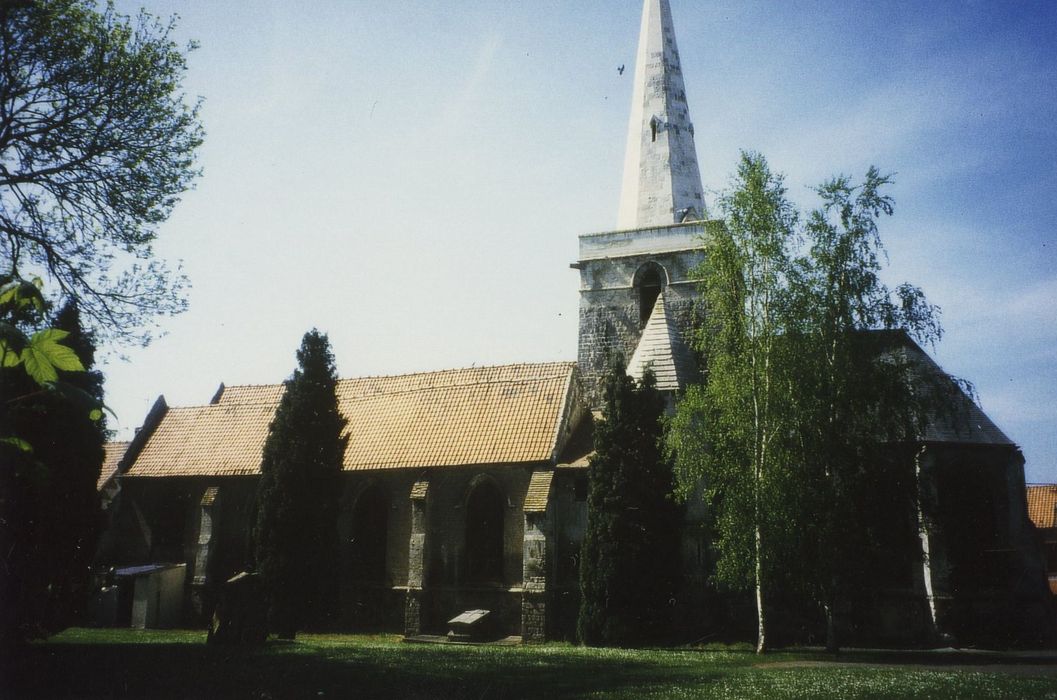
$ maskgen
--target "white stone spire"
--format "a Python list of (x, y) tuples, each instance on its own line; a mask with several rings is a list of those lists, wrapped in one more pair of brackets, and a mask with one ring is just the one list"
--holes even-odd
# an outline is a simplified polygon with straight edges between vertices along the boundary
[(632, 229), (664, 225), (705, 218), (706, 212), (694, 141), (693, 127), (689, 117), (681, 67), (674, 33), (669, 0), (645, 0), (642, 16), (618, 222), (619, 229)]

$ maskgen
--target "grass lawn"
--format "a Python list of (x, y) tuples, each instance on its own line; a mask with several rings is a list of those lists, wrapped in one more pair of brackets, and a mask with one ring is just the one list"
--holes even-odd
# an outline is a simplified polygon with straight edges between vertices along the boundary
[(5, 698), (118, 697), (153, 698), (537, 698), (794, 698), (817, 697), (864, 698), (1057, 698), (1057, 675), (1040, 666), (980, 666), (981, 659), (921, 654), (856, 653), (834, 657), (812, 652), (772, 654), (760, 659), (747, 649), (687, 650), (601, 650), (562, 645), (510, 647), (475, 647), (402, 644), (396, 636), (304, 635), (289, 643), (273, 641), (259, 649), (233, 650), (205, 646), (203, 632), (73, 629), (35, 646), (19, 661), (0, 660), (0, 696)]

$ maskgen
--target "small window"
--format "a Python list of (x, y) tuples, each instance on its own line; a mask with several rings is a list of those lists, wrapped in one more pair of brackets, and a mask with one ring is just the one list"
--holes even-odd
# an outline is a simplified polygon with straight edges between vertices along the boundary
[(586, 476), (576, 477), (574, 484), (574, 497), (577, 502), (586, 502), (588, 495), (588, 480)]

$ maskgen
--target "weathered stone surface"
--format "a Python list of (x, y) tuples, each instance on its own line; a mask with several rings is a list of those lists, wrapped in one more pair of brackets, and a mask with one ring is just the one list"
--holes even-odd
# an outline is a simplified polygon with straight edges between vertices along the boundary
[(491, 623), (491, 611), (483, 609), (467, 610), (448, 621), (449, 631), (447, 635), (450, 641), (483, 641), (492, 637), (494, 627)]
[[(600, 407), (602, 380), (612, 358), (619, 352), (627, 362), (634, 353), (656, 297), (644, 296), (643, 282), (647, 273), (653, 271), (660, 279), (668, 318), (684, 340), (690, 343), (698, 314), (694, 304), (697, 291), (690, 272), (704, 260), (703, 246), (710, 227), (719, 223), (707, 222), (630, 232), (624, 231), (580, 236), (580, 260), (576, 265), (580, 274), (580, 292), (578, 361), (586, 399), (591, 407)], [(641, 232), (643, 240), (634, 239)]]
[(258, 574), (243, 572), (228, 580), (223, 586), (207, 636), (207, 642), (211, 644), (259, 644), (265, 641), (267, 634), (267, 610), (260, 578)]
[(668, 0), (645, 0), (642, 16), (629, 124), (618, 228), (632, 229), (676, 223), (707, 217), (694, 139), (694, 128), (690, 119), (670, 8)]
[(548, 628), (547, 621), (547, 593), (533, 593), (526, 591), (522, 598), (522, 640), (526, 642), (542, 642), (548, 638), (547, 632)]

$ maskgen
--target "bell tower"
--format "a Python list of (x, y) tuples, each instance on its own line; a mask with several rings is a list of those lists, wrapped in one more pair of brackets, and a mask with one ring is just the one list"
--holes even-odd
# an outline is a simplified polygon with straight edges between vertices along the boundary
[(674, 395), (696, 376), (697, 368), (688, 345), (695, 322), (694, 286), (689, 273), (702, 261), (704, 236), (713, 222), (708, 222), (696, 152), (669, 0), (644, 0), (635, 71), (617, 230), (580, 235), (578, 261), (571, 266), (580, 271), (580, 294), (578, 362), (589, 403), (595, 408), (601, 404), (602, 380), (613, 355), (622, 354), (632, 376), (640, 377), (646, 366), (653, 366), (659, 388)]

